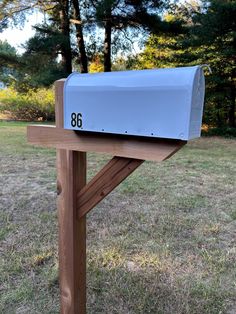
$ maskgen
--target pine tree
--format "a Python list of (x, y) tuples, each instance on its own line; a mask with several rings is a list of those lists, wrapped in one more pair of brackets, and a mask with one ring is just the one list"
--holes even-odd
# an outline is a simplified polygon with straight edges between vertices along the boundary
[(176, 8), (175, 14), (166, 16), (167, 19), (172, 19), (181, 18), (183, 25), (183, 33), (173, 37), (172, 33), (167, 33), (156, 35), (151, 35), (146, 44), (144, 52), (139, 55), (135, 60), (131, 60), (130, 64), (137, 68), (170, 67), (201, 64), (208, 64), (212, 70), (211, 76), (207, 71), (206, 82), (207, 91), (206, 94), (206, 103), (204, 115), (204, 121), (208, 124), (220, 127), (225, 126), (235, 127), (235, 92), (236, 70), (236, 61), (235, 57), (236, 53), (236, 24), (235, 20), (236, 12), (236, 1), (224, 0), (226, 1), (214, 0), (209, 1), (205, 1), (200, 5), (195, 3), (185, 6), (180, 6)]

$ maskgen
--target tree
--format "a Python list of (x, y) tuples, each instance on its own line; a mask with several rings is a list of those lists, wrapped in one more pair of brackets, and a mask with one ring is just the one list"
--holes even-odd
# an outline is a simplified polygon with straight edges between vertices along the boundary
[(46, 12), (51, 16), (51, 19), (54, 26), (57, 25), (58, 29), (61, 34), (61, 45), (60, 49), (61, 57), (62, 58), (61, 63), (63, 67), (65, 73), (70, 74), (72, 70), (72, 56), (70, 38), (70, 0), (60, 0), (50, 1), (34, 0), (28, 1), (12, 0), (14, 1), (4, 0), (0, 5), (0, 30), (12, 23), (16, 25), (21, 25), (25, 22), (26, 15), (36, 9)]
[(75, 24), (76, 32), (77, 46), (78, 44), (79, 52), (80, 56), (79, 61), (81, 73), (87, 73), (88, 71), (88, 59), (85, 46), (84, 33), (84, 31), (81, 19), (81, 3), (78, 1), (80, 0), (73, 0), (73, 10), (74, 8), (73, 16), (76, 22)]
[(58, 17), (58, 21), (59, 27), (62, 37), (61, 45), (61, 49), (62, 65), (67, 75), (69, 75), (72, 71), (72, 53), (71, 49), (70, 30), (70, 1), (68, 0), (59, 0), (56, 5), (53, 9), (53, 14)]
[[(71, 73), (72, 69), (73, 60), (77, 59), (82, 73), (88, 72), (88, 63), (95, 56), (101, 53), (101, 47), (103, 47), (103, 55), (104, 71), (111, 71), (112, 65), (112, 57), (119, 51), (130, 48), (134, 38), (138, 39), (141, 33), (143, 38), (152, 30), (153, 32), (166, 31), (172, 27), (173, 31), (176, 27), (177, 23), (170, 23), (162, 20), (162, 13), (169, 3), (169, 1), (155, 0), (100, 0), (96, 1), (92, 0), (59, 0), (43, 1), (39, 0), (23, 1), (15, 0), (13, 1), (5, 0), (1, 6), (4, 24), (8, 23), (11, 19), (17, 23), (19, 21), (24, 22), (25, 12), (32, 10), (36, 8), (48, 13), (49, 19), (48, 28), (53, 27), (61, 33), (60, 45), (61, 65), (66, 76)], [(99, 41), (94, 35), (98, 28), (104, 30), (104, 41), (101, 46)], [(50, 38), (50, 32), (45, 32), (45, 25), (43, 30), (46, 41), (45, 33)], [(85, 42), (85, 37), (90, 40), (89, 44)], [(76, 41), (72, 38), (75, 33)], [(74, 43), (78, 49), (73, 48)], [(91, 52), (92, 47), (92, 55), (90, 58)]]
[(23, 25), (25, 21), (26, 17), (27, 14), (31, 13), (36, 9), (42, 10), (45, 12), (51, 9), (55, 4), (55, 2), (48, 0), (45, 1), (41, 0), (4, 0), (0, 2), (0, 31), (12, 24), (15, 26), (18, 25)]
[(170, 1), (152, 0), (140, 0), (136, 1), (130, 0), (101, 0), (99, 1), (91, 1), (94, 11), (91, 11), (92, 16), (95, 16), (95, 20), (100, 28), (104, 28), (104, 72), (111, 71), (112, 43), (120, 36), (116, 34), (125, 34), (124, 38), (128, 41), (132, 41), (132, 38), (137, 37), (142, 33), (146, 35), (149, 31), (156, 32), (167, 30), (169, 29), (176, 30), (178, 23), (169, 23), (162, 20), (161, 15), (168, 6)]
[(22, 62), (21, 71), (21, 81), (25, 81), (29, 86), (34, 88), (39, 87), (47, 87), (51, 85), (56, 80), (61, 77), (65, 77), (68, 73), (68, 72), (63, 63), (58, 61), (58, 56), (61, 50), (61, 44), (65, 38), (58, 29), (52, 25), (49, 28), (48, 24), (47, 26), (42, 25), (35, 27), (36, 31), (35, 35), (26, 42), (25, 47), (25, 51), (21, 58)]
[(5, 41), (0, 41), (0, 80), (7, 84), (9, 84), (14, 78), (16, 74), (16, 70), (19, 66), (20, 62), (19, 56), (17, 54), (16, 49), (9, 44)]
[(193, 26), (191, 30), (191, 42), (193, 46), (198, 48), (201, 56), (201, 60), (205, 63), (209, 63), (212, 69), (213, 74), (210, 81), (211, 91), (210, 95), (215, 101), (217, 110), (218, 124), (226, 123), (231, 127), (236, 127), (235, 118), (236, 72), (236, 22), (235, 18), (236, 14), (236, 0), (226, 0), (222, 1), (218, 0), (211, 0), (209, 1), (203, 0), (203, 9), (201, 13), (196, 12), (193, 16)]
[(191, 4), (178, 6), (174, 15), (166, 15), (167, 19), (181, 18), (183, 22), (183, 33), (175, 37), (170, 33), (155, 35), (152, 34), (147, 41), (144, 52), (138, 55), (135, 61), (131, 59), (130, 65), (139, 68), (168, 67), (201, 64), (209, 64), (213, 73), (206, 76), (206, 105), (204, 111), (204, 122), (220, 127), (227, 125), (235, 128), (235, 66), (236, 45), (235, 38), (236, 31), (235, 26), (236, 1), (224, 0), (226, 1), (212, 0), (210, 1), (204, 1), (201, 6), (196, 1)]

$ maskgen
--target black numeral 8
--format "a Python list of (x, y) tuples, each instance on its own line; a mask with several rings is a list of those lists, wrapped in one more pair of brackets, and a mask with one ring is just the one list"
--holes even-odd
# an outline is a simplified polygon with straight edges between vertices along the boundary
[(71, 125), (72, 127), (76, 127), (76, 113), (72, 113), (71, 116)]

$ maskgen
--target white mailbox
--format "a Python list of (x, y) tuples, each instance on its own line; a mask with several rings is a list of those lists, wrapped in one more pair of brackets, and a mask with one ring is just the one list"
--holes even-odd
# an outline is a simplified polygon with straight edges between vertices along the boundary
[(201, 66), (149, 70), (86, 74), (73, 73), (66, 79), (64, 90), (64, 128), (68, 129), (84, 131), (100, 132), (118, 134), (187, 140), (200, 137), (205, 88), (205, 83), (203, 71)]

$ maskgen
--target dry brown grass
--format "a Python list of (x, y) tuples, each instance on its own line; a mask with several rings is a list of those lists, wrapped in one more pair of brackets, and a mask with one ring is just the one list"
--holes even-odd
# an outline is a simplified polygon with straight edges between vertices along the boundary
[[(191, 142), (171, 159), (160, 164), (147, 162), (88, 215), (88, 313), (126, 314), (157, 313), (195, 314), (204, 313), (236, 313), (236, 283), (235, 279), (236, 253), (235, 241), (236, 237), (236, 195), (235, 169), (236, 141), (217, 138), (204, 138)], [(0, 123), (0, 227), (1, 253), (0, 268), (0, 312), (5, 314), (18, 313), (58, 313), (59, 309), (57, 262), (57, 223), (55, 181), (55, 152), (27, 146), (25, 138), (25, 124)], [(108, 157), (92, 154), (89, 157), (89, 176), (94, 175), (106, 161)]]

